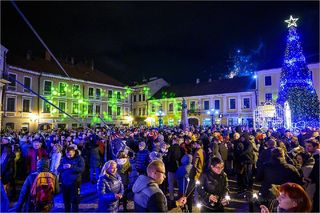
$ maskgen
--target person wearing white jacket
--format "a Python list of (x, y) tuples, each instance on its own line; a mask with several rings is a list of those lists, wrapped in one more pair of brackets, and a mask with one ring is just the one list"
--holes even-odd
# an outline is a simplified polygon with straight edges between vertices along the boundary
[(50, 168), (50, 172), (54, 173), (57, 177), (58, 176), (58, 172), (57, 170), (60, 164), (60, 162), (62, 155), (62, 146), (59, 144), (55, 144), (53, 147), (51, 154)]

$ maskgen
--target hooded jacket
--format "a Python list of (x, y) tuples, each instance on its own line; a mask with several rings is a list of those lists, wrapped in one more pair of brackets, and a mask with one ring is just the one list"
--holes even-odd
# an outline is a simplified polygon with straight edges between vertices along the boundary
[(135, 211), (138, 212), (167, 212), (168, 210), (167, 204), (167, 200), (164, 194), (161, 190), (156, 182), (152, 179), (151, 178), (144, 175), (140, 175), (134, 184), (132, 190), (134, 194), (134, 201)]
[(192, 167), (192, 155), (188, 154), (187, 154), (182, 157), (181, 162), (182, 165), (177, 169), (176, 174), (177, 182), (179, 190), (179, 194), (180, 192), (182, 194), (185, 188), (187, 181), (187, 179), (189, 176), (190, 171)]

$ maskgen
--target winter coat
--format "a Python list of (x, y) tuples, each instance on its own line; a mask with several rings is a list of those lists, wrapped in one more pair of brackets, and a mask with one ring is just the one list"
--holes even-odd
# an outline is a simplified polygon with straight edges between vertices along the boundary
[(272, 184), (281, 185), (287, 182), (291, 182), (296, 183), (302, 185), (302, 181), (300, 175), (298, 171), (294, 166), (289, 164), (283, 159), (272, 159), (272, 160), (263, 164), (263, 165), (258, 171), (256, 178), (257, 181), (261, 181), (262, 182), (261, 186), (260, 191), (262, 198), (269, 199), (273, 197), (270, 191), (268, 190), (270, 189)]
[(225, 161), (228, 159), (228, 149), (227, 144), (226, 142), (222, 142), (218, 144), (219, 150), (220, 155), (222, 160)]
[(58, 167), (59, 167), (62, 155), (62, 153), (55, 153), (57, 152), (53, 153), (51, 157), (50, 168), (50, 172), (55, 173), (53, 174), (58, 175)]
[[(202, 173), (201, 177), (200, 178), (200, 184), (197, 188), (197, 190), (201, 198), (202, 204), (211, 209), (219, 209), (223, 208), (222, 204), (221, 203), (222, 200), (228, 192), (228, 181), (226, 173), (222, 172), (221, 174), (217, 174), (215, 173), (210, 169), (206, 172)], [(209, 199), (210, 195), (214, 195), (217, 196), (218, 200), (217, 205), (216, 203), (213, 207), (210, 202)]]
[(120, 175), (118, 174), (115, 176), (109, 174), (105, 174), (105, 175), (99, 177), (99, 179), (97, 185), (98, 199), (99, 197), (98, 204), (98, 211), (101, 212), (118, 212), (119, 200), (115, 199), (115, 194), (122, 194), (123, 196), (124, 190), (123, 184), (122, 184)]
[[(81, 176), (85, 168), (85, 165), (84, 160), (80, 155), (76, 154), (72, 159), (65, 157), (62, 159), (58, 168), (58, 172), (62, 175), (61, 176), (62, 185), (70, 186), (76, 183), (81, 183)], [(64, 164), (71, 164), (71, 168), (65, 169), (63, 167)]]
[(274, 148), (269, 148), (267, 149), (263, 149), (259, 155), (257, 162), (257, 169), (260, 169), (263, 165), (265, 163), (269, 162), (271, 160), (271, 156), (272, 150)]
[(15, 171), (15, 164), (14, 160), (15, 158), (15, 154), (13, 153), (7, 153), (7, 154), (4, 160), (1, 164), (1, 180), (4, 185), (5, 185), (13, 180)]
[(88, 149), (89, 153), (89, 167), (92, 168), (96, 168), (100, 167), (101, 160), (100, 162), (100, 160), (99, 145), (92, 141), (89, 142), (89, 148), (88, 146), (89, 150)]
[(0, 200), (1, 198), (0, 212), (8, 212), (10, 204), (10, 202), (6, 192), (5, 191), (4, 187), (0, 178), (1, 195)]
[(253, 160), (254, 156), (252, 144), (248, 141), (244, 141), (244, 142), (239, 141), (235, 146), (235, 151), (234, 149), (235, 155), (235, 159), (238, 165), (239, 164), (253, 164)]
[(177, 184), (179, 189), (179, 193), (182, 194), (183, 194), (184, 191), (186, 186), (187, 180), (188, 176), (189, 178), (190, 171), (192, 167), (192, 155), (188, 154), (187, 154), (182, 157), (181, 162), (182, 165), (177, 169), (176, 174)]
[(173, 144), (173, 145), (169, 147), (166, 158), (167, 159), (166, 170), (169, 172), (176, 172), (179, 166), (180, 154), (181, 154), (179, 145), (177, 144)]
[[(301, 169), (303, 177), (304, 177), (308, 178), (311, 173), (312, 170), (314, 166), (315, 162), (314, 158), (310, 157), (304, 164), (305, 165), (302, 165)], [(312, 201), (314, 195), (316, 184), (314, 183), (304, 183), (303, 187), (308, 194)]]
[(129, 175), (132, 170), (132, 169), (129, 159), (127, 159), (127, 161), (122, 165), (120, 165), (117, 161), (117, 169), (118, 169), (117, 171), (121, 178), (123, 185), (127, 187), (129, 184)]
[(134, 194), (134, 201), (135, 211), (138, 212), (166, 212), (168, 211), (167, 204), (167, 200), (164, 194), (161, 190), (156, 182), (152, 179), (151, 178), (144, 175), (140, 175), (134, 184), (132, 190)]
[(193, 168), (191, 170), (190, 178), (195, 179), (193, 180), (198, 180), (200, 178), (200, 174), (202, 173), (204, 167), (205, 159), (205, 154), (203, 149), (202, 148), (198, 148), (200, 149), (197, 149), (193, 157), (193, 163), (192, 161)]
[(149, 163), (149, 151), (146, 149), (143, 150), (138, 152), (136, 156), (136, 163), (135, 161), (136, 166), (136, 170), (139, 172), (146, 172), (146, 169)]
[(39, 160), (43, 158), (47, 158), (48, 156), (48, 155), (44, 148), (40, 148), (37, 150), (36, 150), (33, 148), (32, 148), (28, 150), (27, 159), (26, 157), (27, 169), (27, 173), (28, 173), (36, 171), (37, 167), (37, 160)]

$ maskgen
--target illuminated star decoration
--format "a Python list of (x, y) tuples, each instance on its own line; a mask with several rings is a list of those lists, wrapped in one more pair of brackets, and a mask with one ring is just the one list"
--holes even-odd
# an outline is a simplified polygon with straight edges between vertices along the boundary
[(288, 20), (285, 20), (286, 23), (288, 23), (288, 28), (290, 28), (292, 26), (297, 27), (296, 21), (297, 22), (299, 18), (293, 18), (291, 14), (290, 17)]

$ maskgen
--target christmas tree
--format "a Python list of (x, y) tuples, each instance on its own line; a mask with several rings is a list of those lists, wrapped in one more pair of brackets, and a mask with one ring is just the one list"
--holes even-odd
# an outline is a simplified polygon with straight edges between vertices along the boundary
[(293, 123), (304, 122), (306, 126), (310, 126), (312, 127), (319, 126), (319, 117), (320, 113), (319, 104), (319, 100), (315, 90), (313, 86), (312, 79), (312, 75), (311, 71), (307, 68), (306, 60), (303, 54), (299, 36), (297, 32), (297, 23), (298, 18), (294, 18), (290, 15), (290, 19), (285, 21), (288, 25), (288, 30), (287, 43), (280, 81), (280, 87), (279, 94), (277, 102), (283, 106), (286, 101), (288, 102), (291, 110), (291, 117)]

